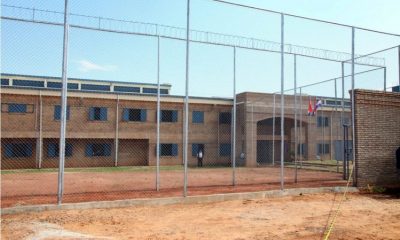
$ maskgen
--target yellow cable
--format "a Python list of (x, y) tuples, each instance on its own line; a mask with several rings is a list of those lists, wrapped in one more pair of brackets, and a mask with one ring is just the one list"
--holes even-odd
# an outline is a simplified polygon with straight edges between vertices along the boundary
[(341, 205), (345, 198), (347, 193), (351, 178), (353, 173), (355, 162), (354, 162), (351, 170), (350, 173), (345, 190), (343, 195), (342, 198), (339, 203), (332, 221), (330, 225), (329, 226), (328, 230), (327, 230), (323, 239), (326, 240), (328, 240), (331, 233), (337, 217), (339, 213)]

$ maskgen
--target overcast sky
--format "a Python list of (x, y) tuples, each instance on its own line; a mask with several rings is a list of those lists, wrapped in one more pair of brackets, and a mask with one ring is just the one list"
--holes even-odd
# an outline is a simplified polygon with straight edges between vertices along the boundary
[[(157, 43), (155, 38), (112, 33), (108, 33), (71, 28), (70, 35), (68, 76), (73, 77), (155, 83), (157, 70)], [(17, 22), (3, 20), (1, 25), (2, 29), (2, 72), (40, 75), (61, 76), (62, 27)], [(239, 3), (300, 15), (396, 33), (400, 33), (400, 2), (395, 0), (376, 1), (360, 0), (347, 1), (343, 0), (330, 1), (316, 0), (282, 0), (278, 1), (230, 0)], [(263, 12), (225, 5), (208, 0), (191, 0), (191, 25), (192, 29), (263, 39), (280, 42), (280, 16)], [(161, 24), (182, 27), (186, 26), (186, 0), (135, 0), (127, 1), (107, 0), (87, 1), (70, 0), (71, 13)], [(211, 96), (232, 97), (233, 61), (232, 48), (197, 44), (190, 44), (190, 94), (197, 96)], [(272, 92), (280, 90), (280, 54), (238, 49), (236, 63), (237, 92), (247, 91)], [(285, 21), (285, 33), (286, 43), (346, 52), (351, 52), (351, 29), (287, 17)], [(183, 94), (185, 75), (185, 42), (162, 39), (160, 52), (161, 74), (161, 83), (172, 83), (173, 94)], [(299, 86), (339, 76), (341, 75), (340, 63), (309, 59), (298, 57), (297, 72)], [(356, 31), (356, 53), (363, 54), (400, 44), (400, 38), (374, 34), (363, 31)], [(63, 1), (3, 0), (4, 4), (59, 11), (63, 11)], [(396, 84), (398, 71), (397, 52), (393, 50), (374, 56), (386, 58), (388, 82), (388, 86)], [(357, 88), (383, 88), (383, 70), (356, 77)], [(334, 94), (333, 82), (303, 89), (305, 93), (330, 96)], [(293, 87), (293, 58), (287, 54), (285, 62), (285, 88)], [(3, 6), (2, 15), (26, 16), (29, 12), (14, 11)], [(36, 12), (38, 18), (56, 19), (60, 17)], [(73, 22), (79, 24), (88, 24), (91, 20), (84, 18), (74, 18)], [(121, 24), (113, 24), (114, 29), (124, 28)], [(371, 68), (359, 67), (355, 71), (362, 71)], [(350, 74), (350, 68), (346, 66), (346, 74)], [(347, 78), (346, 89), (350, 86)]]

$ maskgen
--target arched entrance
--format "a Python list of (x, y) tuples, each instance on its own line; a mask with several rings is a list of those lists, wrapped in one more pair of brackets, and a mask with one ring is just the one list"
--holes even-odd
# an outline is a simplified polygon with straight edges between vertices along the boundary
[[(271, 165), (275, 163), (279, 164), (280, 160), (281, 134), (281, 118), (276, 116), (275, 121), (275, 138), (273, 135), (273, 118), (269, 118), (261, 120), (257, 122), (257, 149), (256, 160), (259, 165)], [(289, 161), (293, 158), (296, 148), (294, 138), (294, 128), (295, 122), (293, 118), (289, 118), (285, 117), (284, 120), (284, 157), (285, 161)], [(303, 123), (304, 133), (307, 132), (305, 128), (307, 125), (304, 121)], [(273, 149), (274, 147), (275, 155), (273, 160), (273, 158)], [(298, 121), (297, 126), (300, 127), (300, 121)]]

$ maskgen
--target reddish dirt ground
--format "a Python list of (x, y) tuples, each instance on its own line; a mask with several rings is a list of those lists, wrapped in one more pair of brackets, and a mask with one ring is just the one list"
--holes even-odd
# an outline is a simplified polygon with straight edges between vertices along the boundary
[[(169, 170), (160, 172), (160, 191), (155, 191), (155, 172), (69, 172), (65, 173), (65, 186), (63, 202), (72, 202), (95, 201), (125, 199), (140, 198), (181, 196), (183, 185), (183, 171)], [(264, 168), (238, 168), (236, 172), (236, 186), (232, 187), (232, 170), (228, 168), (213, 168), (189, 169), (188, 180), (188, 195), (197, 195), (234, 192), (244, 192), (280, 189), (280, 168)], [(1, 202), (2, 207), (37, 204), (56, 203), (57, 183), (57, 173), (23, 173), (3, 174), (1, 185), (2, 189)], [(345, 184), (340, 173), (303, 170), (298, 170), (298, 182), (294, 184), (294, 169), (285, 168), (285, 188), (305, 187), (338, 186)]]
[[(71, 210), (53, 211), (2, 216), (2, 239), (155, 239), (295, 239), (302, 239), (306, 240), (321, 239), (328, 222), (341, 198), (342, 194), (325, 193), (253, 200), (239, 200), (214, 203), (130, 207), (126, 208), (106, 209)], [(399, 239), (400, 233), (400, 200), (382, 195), (349, 194), (341, 206), (341, 210), (329, 239)]]

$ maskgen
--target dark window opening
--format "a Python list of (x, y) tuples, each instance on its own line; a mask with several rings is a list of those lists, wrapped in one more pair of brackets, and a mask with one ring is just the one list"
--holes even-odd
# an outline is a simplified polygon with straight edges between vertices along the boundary
[(178, 118), (177, 110), (161, 110), (161, 122), (177, 122)]
[(231, 144), (227, 143), (223, 143), (225, 144), (220, 144), (219, 151), (220, 156), (230, 156), (231, 154)]
[(81, 84), (81, 90), (99, 91), (110, 91), (110, 86), (106, 85), (102, 85), (88, 84)]
[(178, 154), (178, 145), (176, 144), (160, 144), (160, 156), (177, 156)]
[(91, 107), (89, 110), (89, 119), (93, 121), (107, 121), (107, 108), (103, 107)]
[[(47, 147), (47, 153), (48, 157), (58, 157), (59, 155), (59, 143), (49, 143)], [(68, 157), (72, 156), (72, 144), (68, 143), (66, 143), (65, 148), (65, 156)]]
[(192, 114), (192, 122), (195, 123), (204, 123), (204, 112), (202, 111), (193, 111)]
[(18, 86), (35, 87), (44, 87), (44, 81), (25, 80), (13, 80), (13, 86)]
[(8, 104), (8, 112), (11, 113), (26, 113), (27, 111), (27, 104), (17, 104), (12, 103)]
[(317, 154), (320, 155), (325, 154), (329, 154), (330, 152), (330, 144), (317, 144)]
[[(54, 110), (54, 120), (60, 120), (61, 118), (61, 106), (59, 105), (55, 105)], [(70, 116), (70, 108), (71, 107), (67, 106), (66, 115), (66, 119), (69, 120)]]
[(219, 114), (219, 123), (222, 124), (231, 124), (231, 113), (229, 112), (222, 112), (220, 113)]
[(203, 152), (203, 157), (204, 155), (204, 144), (197, 143), (193, 143), (192, 146), (192, 156), (195, 157), (196, 157), (200, 150)]
[(317, 127), (328, 127), (329, 125), (329, 118), (327, 117), (322, 117), (318, 116), (317, 121)]
[(147, 110), (145, 109), (130, 109), (126, 108), (124, 109), (123, 110), (123, 121), (136, 121), (145, 122), (147, 118)]
[(87, 144), (86, 149), (86, 156), (111, 156), (111, 144), (99, 144), (95, 143), (97, 144)]
[(4, 153), (5, 157), (14, 158), (31, 157), (33, 152), (33, 144), (29, 143), (7, 143), (5, 144), (4, 145)]

